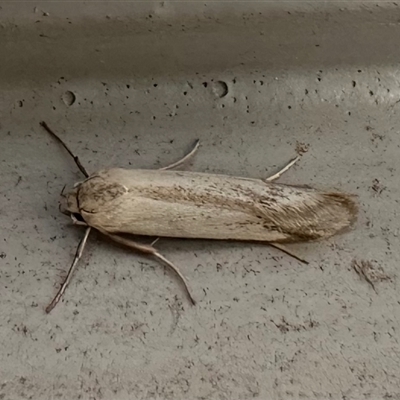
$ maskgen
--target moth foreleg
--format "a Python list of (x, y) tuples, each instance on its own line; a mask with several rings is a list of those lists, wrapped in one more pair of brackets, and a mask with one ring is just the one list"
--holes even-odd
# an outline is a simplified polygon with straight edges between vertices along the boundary
[(46, 313), (50, 313), (53, 308), (57, 305), (65, 291), (71, 279), (73, 273), (78, 262), (81, 257), (89, 235), (91, 228), (92, 227), (88, 227), (85, 232), (85, 233), (78, 246), (76, 252), (74, 259), (68, 272), (66, 277), (59, 290), (57, 294), (52, 301), (46, 308)]
[(88, 226), (86, 222), (82, 221), (80, 221), (73, 215), (75, 214), (70, 214), (70, 217), (74, 225), (83, 226)]

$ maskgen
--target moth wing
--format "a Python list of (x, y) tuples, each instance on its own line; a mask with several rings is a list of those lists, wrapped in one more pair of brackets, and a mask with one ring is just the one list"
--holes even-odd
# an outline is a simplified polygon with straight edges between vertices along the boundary
[(354, 201), (348, 195), (337, 193), (326, 193), (304, 188), (266, 183), (260, 180), (189, 172), (114, 169), (103, 171), (82, 184), (79, 190), (79, 203), (82, 216), (89, 225), (110, 232), (121, 232), (139, 235), (191, 238), (269, 241), (296, 241), (313, 240), (330, 236), (349, 226), (354, 219), (357, 211)]

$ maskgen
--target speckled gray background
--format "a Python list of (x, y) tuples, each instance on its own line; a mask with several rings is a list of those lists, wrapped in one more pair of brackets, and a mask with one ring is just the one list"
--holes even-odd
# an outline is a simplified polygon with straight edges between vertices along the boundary
[[(400, 399), (400, 300), (398, 283), (399, 255), (400, 36), (399, 9), (397, 3), (224, 3), (165, 3), (2, 3), (0, 11), (0, 139), (0, 399), (267, 399)], [(359, 196), (360, 216), (354, 231), (325, 242), (290, 247), (311, 262), (306, 266), (268, 246), (164, 239), (157, 245), (161, 252), (178, 265), (189, 279), (199, 305), (191, 308), (174, 275), (156, 263), (118, 247), (93, 234), (63, 302), (48, 316), (44, 312), (70, 264), (83, 231), (58, 212), (58, 196), (64, 184), (82, 179), (71, 159), (39, 126), (40, 119), (48, 122), (80, 157), (90, 172), (104, 166), (157, 168), (179, 159), (199, 137), (202, 146), (188, 169), (264, 178), (284, 165), (299, 149), (306, 150), (301, 160), (280, 181), (351, 192)], [(371, 262), (374, 268), (381, 268), (390, 279), (375, 283), (375, 290), (352, 268), (352, 260)]]

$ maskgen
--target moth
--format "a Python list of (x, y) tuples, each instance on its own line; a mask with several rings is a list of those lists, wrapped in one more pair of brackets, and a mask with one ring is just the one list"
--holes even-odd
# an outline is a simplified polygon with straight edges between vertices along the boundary
[(247, 241), (262, 242), (278, 248), (296, 257), (285, 247), (284, 243), (314, 241), (328, 238), (349, 228), (357, 218), (358, 207), (352, 194), (320, 191), (306, 186), (298, 186), (273, 183), (300, 158), (295, 158), (276, 174), (264, 180), (218, 174), (171, 170), (182, 164), (198, 150), (198, 140), (192, 151), (176, 163), (158, 170), (113, 168), (101, 170), (89, 175), (79, 160), (45, 122), (40, 122), (42, 126), (63, 145), (73, 158), (86, 179), (77, 183), (69, 193), (61, 195), (60, 210), (71, 218), (74, 224), (87, 227), (85, 233), (77, 249), (75, 257), (66, 278), (57, 294), (45, 311), (50, 312), (60, 300), (70, 280), (76, 265), (81, 256), (91, 229), (95, 229), (116, 242), (135, 250), (154, 257), (174, 270), (182, 280), (189, 298), (194, 303), (187, 281), (176, 266), (164, 257), (153, 245), (140, 244), (125, 235), (156, 237)]

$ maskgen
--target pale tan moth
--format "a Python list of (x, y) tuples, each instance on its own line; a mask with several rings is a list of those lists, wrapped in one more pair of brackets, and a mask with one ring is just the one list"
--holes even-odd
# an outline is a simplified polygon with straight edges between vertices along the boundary
[(69, 216), (74, 224), (86, 226), (85, 235), (79, 244), (72, 264), (64, 281), (55, 297), (46, 309), (49, 313), (60, 300), (70, 281), (73, 272), (82, 254), (91, 229), (95, 229), (116, 242), (156, 258), (174, 270), (182, 280), (190, 300), (195, 303), (190, 293), (187, 281), (176, 266), (159, 253), (154, 246), (155, 241), (150, 245), (140, 244), (125, 236), (126, 234), (156, 237), (249, 241), (263, 242), (278, 248), (299, 259), (284, 247), (283, 243), (313, 241), (328, 238), (349, 228), (356, 219), (358, 209), (352, 195), (341, 193), (320, 191), (308, 187), (273, 183), (300, 158), (295, 158), (276, 174), (264, 180), (216, 174), (170, 170), (179, 166), (195, 153), (199, 144), (198, 140), (192, 151), (179, 161), (167, 167), (156, 170), (135, 169), (131, 170), (119, 168), (104, 169), (90, 175), (64, 142), (44, 122), (40, 122), (42, 126), (64, 146), (86, 178), (83, 182), (76, 183), (73, 190), (66, 195), (62, 194), (59, 209)]

